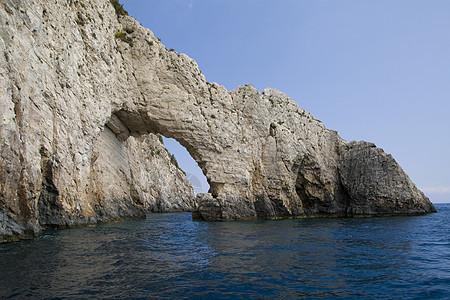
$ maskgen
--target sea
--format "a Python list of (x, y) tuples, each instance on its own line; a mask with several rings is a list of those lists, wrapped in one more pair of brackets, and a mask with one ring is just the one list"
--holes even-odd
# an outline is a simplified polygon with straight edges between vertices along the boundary
[(91, 227), (57, 230), (46, 230), (37, 238), (14, 243), (0, 243), (0, 299), (239, 299), (353, 299), (450, 299), (450, 204), (435, 204), (438, 213), (420, 216), (353, 218), (327, 218), (217, 222), (193, 222), (189, 213), (149, 214), (146, 219), (111, 223)]

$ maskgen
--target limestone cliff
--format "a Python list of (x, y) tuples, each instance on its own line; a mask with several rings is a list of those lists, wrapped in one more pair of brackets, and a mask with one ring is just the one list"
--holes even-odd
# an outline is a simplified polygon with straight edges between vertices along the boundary
[(123, 29), (111, 4), (107, 1), (1, 1), (0, 6), (0, 113), (1, 117), (0, 134), (0, 240), (34, 235), (40, 231), (41, 226), (71, 226), (144, 216), (146, 211), (180, 211), (191, 210), (195, 207), (193, 189), (184, 175), (171, 161), (170, 157), (158, 137), (149, 130), (138, 133), (129, 130), (115, 114), (128, 101), (141, 99), (133, 72), (122, 41), (114, 36)]
[(211, 187), (210, 194), (199, 195), (195, 219), (238, 219), (330, 215), (339, 216), (425, 213), (434, 211), (432, 204), (414, 185), (393, 158), (371, 144), (363, 142), (346, 142), (281, 92), (267, 88), (261, 93), (250, 85), (237, 88), (232, 93), (217, 84), (207, 82), (194, 61), (185, 55), (167, 50), (151, 32), (129, 16), (118, 15), (108, 0), (77, 1), (5, 0), (0, 3), (0, 138), (0, 235), (3, 239), (37, 234), (42, 226), (68, 226), (141, 216), (147, 211), (188, 210), (195, 207), (192, 188), (181, 171), (171, 164), (169, 156), (156, 134), (174, 138), (184, 145), (205, 173)]

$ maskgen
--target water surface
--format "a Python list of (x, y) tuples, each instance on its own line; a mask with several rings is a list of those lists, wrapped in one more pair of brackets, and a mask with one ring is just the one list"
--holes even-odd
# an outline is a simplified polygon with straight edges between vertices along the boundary
[(0, 244), (0, 298), (166, 298), (339, 298), (432, 298), (441, 299), (450, 297), (450, 204), (436, 204), (439, 213), (424, 216), (361, 218), (276, 220), (233, 222), (192, 222), (190, 214), (149, 214), (147, 219), (114, 223), (93, 227), (64, 230), (47, 230), (38, 238), (17, 243)]

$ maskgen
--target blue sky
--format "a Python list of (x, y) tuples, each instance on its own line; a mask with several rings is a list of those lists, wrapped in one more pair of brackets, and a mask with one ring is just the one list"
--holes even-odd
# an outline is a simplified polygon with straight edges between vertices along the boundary
[[(168, 49), (173, 48), (195, 59), (207, 80), (218, 83), (231, 90), (238, 86), (250, 83), (260, 90), (269, 87), (281, 90), (297, 102), (299, 106), (309, 111), (329, 128), (338, 131), (345, 140), (368, 140), (391, 153), (416, 184), (434, 202), (450, 202), (450, 160), (448, 155), (450, 146), (450, 0), (428, 0), (271, 0), (121, 0), (126, 10), (144, 26), (151, 29)], [(167, 141), (169, 150), (175, 153), (182, 168), (189, 173), (197, 174), (188, 163), (188, 159)]]

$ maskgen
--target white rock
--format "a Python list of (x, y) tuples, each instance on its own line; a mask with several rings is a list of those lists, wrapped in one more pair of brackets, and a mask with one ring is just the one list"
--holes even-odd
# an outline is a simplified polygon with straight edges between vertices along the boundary
[(150, 32), (129, 16), (117, 16), (108, 0), (77, 1), (5, 0), (0, 3), (0, 236), (4, 239), (17, 238), (38, 233), (41, 226), (68, 226), (141, 216), (147, 211), (189, 210), (196, 207), (193, 191), (184, 175), (171, 162), (171, 158), (155, 134), (160, 134), (177, 139), (199, 164), (209, 181), (211, 195), (199, 197), (199, 205), (195, 217), (207, 219), (237, 219), (327, 215), (344, 216), (360, 214), (395, 214), (424, 213), (434, 211), (432, 204), (414, 185), (393, 159), (381, 150), (364, 143), (347, 143), (284, 94), (269, 87), (261, 93), (249, 84), (229, 92), (219, 84), (206, 82), (196, 63), (186, 55), (167, 50)]

